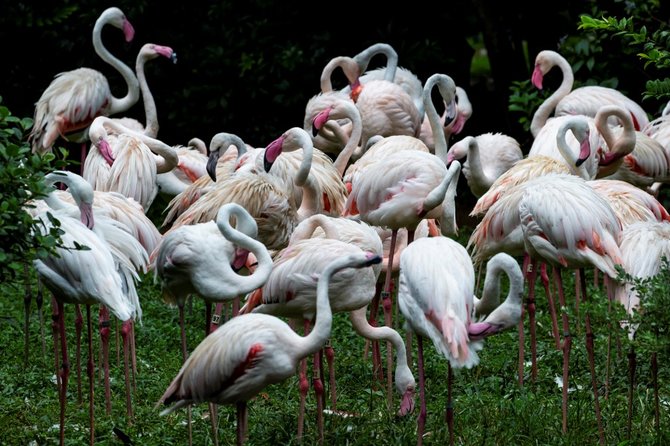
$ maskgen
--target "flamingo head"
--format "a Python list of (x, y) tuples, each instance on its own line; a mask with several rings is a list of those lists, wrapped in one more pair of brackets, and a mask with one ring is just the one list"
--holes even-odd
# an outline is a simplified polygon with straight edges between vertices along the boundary
[(271, 142), (266, 148), (264, 152), (264, 156), (263, 160), (265, 172), (269, 172), (272, 166), (276, 160), (278, 156), (282, 153), (283, 148), (283, 144), (286, 138), (286, 134), (283, 135)]
[(542, 90), (543, 86), (543, 76), (544, 76), (540, 65), (536, 63), (534, 70), (532, 74), (531, 81), (532, 83), (537, 89)]
[(220, 151), (218, 149), (212, 151), (209, 156), (206, 165), (206, 170), (208, 174), (212, 181), (216, 182), (216, 169), (220, 155)]
[(232, 269), (236, 272), (238, 272), (247, 265), (248, 258), (250, 253), (248, 249), (238, 247), (235, 250), (234, 256), (230, 265)]
[(356, 102), (361, 93), (363, 89), (363, 86), (359, 79), (357, 79), (352, 83), (350, 85), (350, 89), (351, 91), (350, 96), (353, 101)]
[(330, 114), (333, 109), (333, 106), (331, 106), (318, 113), (315, 117), (312, 122), (312, 136), (316, 137), (320, 129), (324, 127), (326, 123), (330, 118)]
[(586, 137), (581, 141), (580, 146), (580, 150), (576, 164), (577, 167), (581, 166), (590, 156), (591, 152), (590, 142), (588, 136), (588, 131)]

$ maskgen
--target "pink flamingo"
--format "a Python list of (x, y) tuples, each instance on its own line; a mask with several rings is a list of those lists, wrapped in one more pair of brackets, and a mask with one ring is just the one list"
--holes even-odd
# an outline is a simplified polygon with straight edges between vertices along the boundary
[[(126, 111), (140, 99), (139, 82), (131, 68), (124, 64), (106, 49), (101, 40), (102, 29), (108, 24), (122, 30), (126, 41), (130, 42), (134, 36), (134, 28), (120, 9), (116, 7), (111, 7), (104, 10), (97, 20), (93, 29), (93, 46), (100, 58), (115, 68), (122, 76), (128, 87), (128, 93), (123, 98), (113, 97), (107, 78), (99, 71), (84, 67), (58, 74), (43, 93), (35, 106), (33, 128), (29, 136), (33, 152), (40, 153), (49, 152), (59, 136), (67, 140), (84, 143), (89, 135), (85, 130), (97, 116), (108, 116)], [(82, 148), (81, 163), (86, 157), (85, 148)]]
[[(407, 246), (400, 256), (400, 274), (398, 296), (399, 307), (409, 327), (417, 336), (420, 401), (420, 410), (417, 421), (417, 444), (422, 445), (426, 417), (423, 339), (428, 338), (432, 341), (437, 351), (449, 361), (447, 421), (451, 439), (453, 443), (453, 410), (451, 406), (452, 368), (471, 368), (479, 363), (478, 351), (483, 347), (482, 339), (518, 323), (521, 317), (523, 278), (519, 265), (512, 257), (501, 253), (489, 261), (484, 292), (478, 304), (481, 313), (492, 311), (483, 322), (472, 323), (475, 312), (474, 292), (475, 286), (475, 274), (471, 259), (465, 248), (455, 240), (443, 236), (420, 238)], [(499, 304), (499, 276), (504, 270), (510, 278), (510, 293), (503, 304)]]
[[(54, 343), (60, 338), (61, 361), (58, 375), (60, 403), (60, 444), (64, 445), (65, 412), (67, 389), (70, 369), (65, 334), (64, 303), (82, 304), (86, 306), (89, 345), (88, 350), (89, 402), (90, 444), (94, 444), (93, 363), (90, 305), (100, 304), (110, 309), (124, 324), (124, 351), (128, 352), (127, 336), (130, 332), (128, 323), (135, 317), (139, 308), (139, 300), (131, 300), (131, 290), (136, 296), (133, 260), (142, 260), (127, 257), (119, 248), (135, 240), (125, 230), (117, 227), (117, 233), (112, 235), (109, 227), (102, 229), (96, 223), (92, 206), (93, 190), (84, 180), (74, 181), (75, 175), (70, 172), (58, 171), (46, 175), (45, 181), (50, 185), (60, 181), (68, 185), (79, 210), (74, 212), (52, 194), (46, 198), (50, 213), (60, 222), (61, 238), (66, 247), (81, 245), (89, 249), (77, 249), (59, 248), (56, 254), (33, 262), (41, 281), (54, 294)], [(49, 232), (53, 226), (52, 220), (45, 212), (38, 217), (44, 222), (44, 231)], [(129, 404), (128, 354), (126, 354), (127, 403)], [(142, 247), (138, 245), (138, 252), (141, 256)], [(56, 364), (58, 365), (58, 356), (56, 352)], [(127, 239), (121, 238), (125, 232)], [(110, 241), (119, 243), (113, 246)]]
[(310, 333), (303, 337), (299, 336), (284, 321), (271, 315), (254, 313), (238, 315), (228, 321), (202, 341), (191, 354), (160, 399), (159, 404), (174, 404), (160, 413), (164, 415), (182, 407), (207, 401), (219, 404), (235, 404), (237, 409), (237, 445), (245, 443), (247, 432), (247, 402), (269, 385), (280, 382), (294, 375), (299, 362), (304, 358), (319, 351), (330, 337), (332, 321), (329, 293), (333, 288), (330, 281), (339, 274), (351, 276), (350, 268), (364, 269), (382, 260), (380, 256), (359, 250), (354, 253), (333, 259), (318, 277), (316, 309), (314, 326)]
[[(519, 204), (519, 213), (526, 250), (531, 258), (540, 259), (555, 266), (559, 297), (561, 307), (565, 307), (560, 271), (560, 267), (579, 269), (582, 299), (586, 299), (585, 283), (583, 279), (584, 267), (595, 267), (604, 272), (611, 279), (617, 279), (616, 265), (621, 265), (622, 261), (618, 244), (621, 236), (621, 225), (609, 202), (587, 184), (585, 180), (569, 174), (551, 174), (531, 180), (522, 185), (524, 195)], [(593, 335), (588, 312), (585, 317), (587, 346), (595, 401), (595, 408), (601, 444), (604, 439), (595, 371)], [(567, 412), (568, 368), (571, 343), (567, 315), (564, 311), (562, 317), (564, 337), (563, 346), (563, 431), (567, 432)], [(559, 218), (562, 223), (558, 225)]]
[(555, 116), (580, 114), (594, 117), (601, 106), (606, 105), (618, 105), (628, 111), (632, 118), (635, 129), (640, 130), (648, 124), (649, 120), (647, 113), (639, 104), (616, 89), (599, 86), (584, 86), (573, 90), (574, 75), (571, 66), (565, 58), (555, 51), (543, 50), (538, 53), (535, 60), (535, 66), (532, 76), (532, 83), (536, 88), (542, 89), (543, 77), (556, 65), (562, 73), (563, 77), (561, 85), (550, 97), (545, 100), (534, 114), (531, 124), (531, 132), (535, 138), (541, 127), (545, 125), (546, 121), (553, 112)]

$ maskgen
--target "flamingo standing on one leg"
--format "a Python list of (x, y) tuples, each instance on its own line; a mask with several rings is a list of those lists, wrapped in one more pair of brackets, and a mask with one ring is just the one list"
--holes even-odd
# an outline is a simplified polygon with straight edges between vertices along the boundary
[(295, 375), (300, 360), (319, 351), (330, 337), (332, 322), (332, 311), (330, 306), (329, 291), (333, 290), (330, 280), (340, 274), (351, 276), (350, 268), (364, 269), (382, 261), (380, 256), (359, 250), (354, 253), (338, 257), (331, 261), (318, 278), (315, 321), (312, 331), (304, 337), (299, 336), (283, 320), (270, 315), (253, 313), (239, 315), (231, 319), (202, 341), (188, 358), (161, 398), (159, 404), (174, 404), (160, 413), (165, 415), (181, 407), (206, 401), (218, 404), (235, 404), (237, 408), (237, 444), (241, 445), (246, 441), (247, 427), (247, 402), (266, 387)]

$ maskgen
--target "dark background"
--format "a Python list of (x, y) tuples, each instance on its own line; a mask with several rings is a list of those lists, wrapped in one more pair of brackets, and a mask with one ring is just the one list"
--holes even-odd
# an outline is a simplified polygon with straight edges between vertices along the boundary
[[(398, 52), (399, 65), (413, 71), (422, 81), (435, 72), (447, 73), (466, 90), (473, 105), (473, 115), (458, 138), (488, 132), (503, 132), (516, 138), (527, 152), (531, 134), (519, 123), (520, 113), (508, 111), (511, 82), (530, 80), (535, 54), (544, 49), (559, 50), (573, 65), (591, 58), (593, 65), (580, 64), (575, 74), (575, 87), (588, 82), (615, 86), (643, 105), (652, 116), (657, 116), (664, 104), (653, 100), (641, 102), (646, 80), (661, 77), (651, 69), (645, 69), (637, 54), (640, 49), (622, 45), (622, 39), (595, 37), (577, 29), (580, 14), (623, 17), (648, 14), (642, 6), (650, 2), (590, 1), (540, 2), (528, 7), (495, 0), (399, 2), (341, 2), (267, 1), (263, 0), (208, 2), (194, 0), (176, 3), (120, 0), (116, 2), (96, 1), (27, 3), (3, 1), (0, 28), (2, 63), (0, 70), (0, 95), (14, 116), (32, 117), (34, 105), (55, 74), (83, 66), (95, 68), (107, 75), (115, 95), (125, 95), (125, 86), (119, 74), (96, 56), (90, 38), (95, 20), (106, 7), (117, 6), (124, 11), (136, 30), (135, 39), (127, 45), (118, 29), (108, 26), (103, 31), (103, 42), (111, 52), (134, 69), (136, 54), (145, 42), (170, 46), (179, 54), (176, 66), (161, 58), (146, 63), (147, 78), (157, 104), (160, 125), (159, 138), (171, 145), (185, 144), (194, 136), (208, 142), (214, 134), (223, 131), (234, 133), (253, 146), (263, 146), (292, 126), (302, 126), (305, 106), (310, 97), (318, 93), (321, 70), (333, 56), (354, 55), (373, 43), (387, 42)], [(551, 93), (562, 79), (556, 69), (545, 79), (545, 89)], [(142, 100), (125, 114), (144, 122)], [(371, 64), (372, 69), (383, 64), (382, 57)]]

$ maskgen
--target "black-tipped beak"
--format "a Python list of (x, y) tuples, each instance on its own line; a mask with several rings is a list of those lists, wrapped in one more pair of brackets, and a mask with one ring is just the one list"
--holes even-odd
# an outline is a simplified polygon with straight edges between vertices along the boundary
[(270, 170), (273, 164), (273, 163), (268, 160), (266, 155), (264, 155), (263, 162), (264, 169), (267, 174)]
[(206, 170), (208, 174), (212, 181), (216, 182), (216, 168), (218, 163), (219, 155), (219, 150), (212, 152), (209, 156), (206, 166)]

